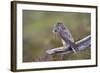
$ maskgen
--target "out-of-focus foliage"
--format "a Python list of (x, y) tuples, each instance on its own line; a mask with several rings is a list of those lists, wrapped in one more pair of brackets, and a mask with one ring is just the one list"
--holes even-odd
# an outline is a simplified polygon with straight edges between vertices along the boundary
[[(69, 27), (69, 29), (71, 32), (76, 42), (77, 41), (81, 39), (90, 34), (91, 30), (91, 20), (90, 22), (91, 14), (89, 13), (83, 13), (67, 12), (60, 12), (44, 11), (39, 11), (27, 10), (23, 10), (23, 62), (27, 62), (42, 61), (47, 61), (62, 60), (59, 55), (53, 55), (53, 57), (47, 56), (46, 51), (47, 49), (51, 49), (53, 48), (62, 46), (61, 39), (57, 36), (55, 36), (52, 32), (53, 25), (58, 22), (63, 22), (68, 29)], [(77, 55), (73, 53), (68, 54), (67, 53), (64, 57), (65, 60), (69, 60), (90, 59), (91, 55), (90, 48), (89, 49), (82, 51), (80, 51)]]

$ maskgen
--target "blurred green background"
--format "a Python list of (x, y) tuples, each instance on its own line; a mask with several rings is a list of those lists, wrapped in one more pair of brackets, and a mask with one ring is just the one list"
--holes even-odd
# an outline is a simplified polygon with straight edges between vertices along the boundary
[[(54, 23), (55, 25), (58, 22), (63, 22), (67, 28), (71, 31), (73, 38), (74, 36), (75, 41), (77, 41), (91, 34), (91, 14), (89, 13), (84, 13), (68, 12), (61, 12), (45, 11), (41, 11), (27, 10), (23, 10), (23, 62), (29, 62), (46, 61), (55, 61), (62, 60), (62, 59), (60, 55), (56, 54), (52, 56), (47, 56), (46, 51), (46, 50), (51, 49), (53, 48), (62, 46), (61, 39), (53, 34), (52, 31)], [(85, 50), (80, 52), (77, 54), (72, 53), (64, 55), (64, 60), (77, 60), (90, 59), (91, 57), (91, 55), (90, 48), (89, 48)]]

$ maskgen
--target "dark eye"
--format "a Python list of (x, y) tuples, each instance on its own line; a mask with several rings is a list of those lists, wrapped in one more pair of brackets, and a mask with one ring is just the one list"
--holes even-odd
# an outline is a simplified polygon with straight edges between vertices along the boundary
[(53, 32), (57, 32), (57, 29), (55, 28), (53, 28)]
[(54, 32), (57, 32), (57, 30), (54, 30)]

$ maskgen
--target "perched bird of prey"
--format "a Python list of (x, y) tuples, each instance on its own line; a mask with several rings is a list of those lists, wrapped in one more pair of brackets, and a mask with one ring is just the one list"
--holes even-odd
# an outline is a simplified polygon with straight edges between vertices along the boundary
[(55, 34), (56, 32), (59, 37), (60, 35), (64, 48), (65, 48), (69, 46), (71, 47), (74, 53), (78, 53), (75, 51), (78, 50), (78, 49), (75, 43), (74, 44), (74, 40), (70, 32), (67, 27), (66, 28), (62, 22), (57, 22), (59, 23), (54, 24), (53, 31)]

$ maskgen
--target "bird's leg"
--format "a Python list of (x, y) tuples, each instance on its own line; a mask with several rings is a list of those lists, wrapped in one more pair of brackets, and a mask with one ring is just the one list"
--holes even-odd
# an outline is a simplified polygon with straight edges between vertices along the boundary
[[(64, 47), (65, 48), (72, 45), (67, 44), (66, 43), (63, 39), (62, 39), (61, 38), (62, 42), (62, 43)], [(76, 46), (74, 43), (72, 44), (73, 46), (71, 47), (74, 53), (77, 54), (76, 50), (74, 49), (78, 48)], [(75, 45), (75, 46), (74, 46), (74, 45)]]
[(75, 54), (77, 54), (76, 50), (73, 48), (72, 49)]
[(78, 49), (76, 44), (74, 43), (73, 43), (70, 45), (74, 53), (77, 54)]

